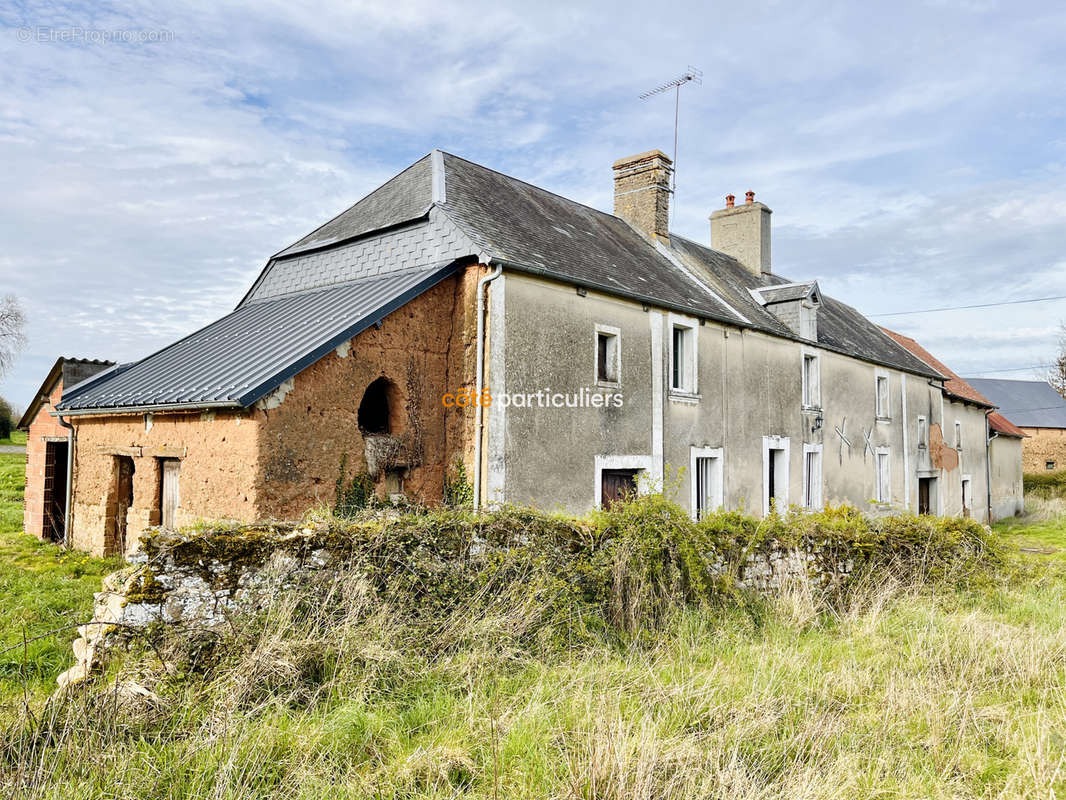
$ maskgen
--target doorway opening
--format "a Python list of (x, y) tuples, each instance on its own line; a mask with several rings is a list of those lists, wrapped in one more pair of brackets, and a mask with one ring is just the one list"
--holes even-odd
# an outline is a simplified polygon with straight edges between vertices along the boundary
[(135, 467), (133, 459), (127, 456), (115, 456), (113, 471), (113, 495), (114, 501), (113, 512), (108, 521), (110, 530), (105, 549), (105, 555), (109, 555), (125, 553), (128, 511), (133, 504), (133, 478), (135, 471)]
[(43, 503), (43, 536), (46, 540), (57, 543), (63, 542), (65, 534), (67, 505), (67, 470), (69, 446), (68, 441), (50, 441), (45, 443), (45, 473)]
[(918, 514), (923, 515), (933, 514), (936, 507), (936, 479), (929, 477), (920, 477), (918, 480)]

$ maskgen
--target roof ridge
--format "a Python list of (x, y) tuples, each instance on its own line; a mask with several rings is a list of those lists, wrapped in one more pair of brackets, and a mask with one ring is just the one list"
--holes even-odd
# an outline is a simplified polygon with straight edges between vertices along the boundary
[(504, 172), (492, 168), (458, 155), (442, 150), (442, 154), (466, 163), (529, 187), (539, 192), (553, 196), (570, 204), (584, 208), (611, 219), (626, 222), (622, 218), (548, 189)]
[(427, 158), (432, 158), (432, 151), (412, 162), (403, 169), (361, 196), (354, 202), (348, 205), (339, 212), (290, 244), (276, 252), (268, 258), (268, 263), (292, 248), (297, 244), (338, 219), (375, 193), (389, 184), (396, 180), (422, 162)]

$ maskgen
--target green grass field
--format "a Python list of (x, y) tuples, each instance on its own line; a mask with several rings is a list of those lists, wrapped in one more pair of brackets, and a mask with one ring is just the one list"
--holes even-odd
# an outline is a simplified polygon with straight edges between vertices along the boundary
[[(276, 629), (256, 637), (204, 686), (175, 674), (150, 684), (156, 701), (135, 707), (89, 702), (52, 738), (6, 739), (0, 782), (23, 796), (57, 798), (565, 798), (635, 800), (677, 798), (1052, 798), (1066, 792), (1066, 521), (1046, 515), (1037, 523), (1012, 522), (996, 528), (1017, 551), (1001, 577), (976, 589), (952, 590), (881, 583), (855, 595), (846, 607), (829, 610), (799, 589), (762, 608), (686, 611), (651, 640), (534, 654), (508, 645), (501, 620), (470, 620), (480, 634), (454, 649), (428, 648), (383, 613), (362, 613), (343, 629), (312, 633), (277, 620)], [(115, 563), (67, 554), (19, 533), (20, 477), (16, 460), (3, 460), (0, 473), (0, 613), (4, 646), (86, 617), (100, 577)], [(70, 631), (3, 655), (1, 692), (16, 711), (27, 691), (34, 714), (57, 673), (69, 665)]]
[[(22, 506), (25, 458), (17, 454), (0, 454), (0, 651), (0, 702), (9, 703), (22, 697), (24, 689), (36, 697), (52, 690), (56, 676), (68, 666), (71, 660), (70, 644), (77, 634), (69, 626), (91, 617), (92, 594), (99, 590), (102, 576), (116, 568), (118, 562), (112, 559), (97, 559), (43, 543), (22, 533)], [(67, 630), (22, 646), (23, 641), (65, 626)]]
[(6, 445), (25, 446), (26, 444), (26, 433), (22, 431), (14, 430), (8, 438), (0, 438), (0, 446)]

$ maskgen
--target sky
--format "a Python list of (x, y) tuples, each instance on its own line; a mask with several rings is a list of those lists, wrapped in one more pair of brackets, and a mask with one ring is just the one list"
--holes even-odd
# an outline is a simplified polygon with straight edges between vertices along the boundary
[[(773, 210), (773, 270), (792, 279), (818, 279), (823, 290), (870, 315), (1066, 295), (1066, 8), (1054, 3), (937, 0), (929, 2), (591, 3), (456, 3), (422, 0), (322, 5), (262, 0), (252, 3), (38, 3), (9, 1), (0, 6), (0, 290), (19, 297), (28, 315), (27, 346), (0, 385), (0, 395), (24, 409), (57, 356), (137, 360), (233, 309), (269, 256), (301, 237), (434, 148), (444, 149), (603, 210), (612, 209), (611, 162), (653, 148), (673, 151), (673, 97), (638, 95), (696, 66), (704, 81), (682, 88), (672, 230), (708, 243), (708, 213), (750, 189)], [(916, 338), (956, 372), (969, 376), (1036, 378), (1057, 353), (1066, 300), (873, 319)]]

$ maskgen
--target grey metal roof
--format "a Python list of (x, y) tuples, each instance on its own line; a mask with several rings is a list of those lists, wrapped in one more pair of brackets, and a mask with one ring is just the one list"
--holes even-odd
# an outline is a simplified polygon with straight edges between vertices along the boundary
[(1001, 414), (1017, 426), (1022, 427), (1066, 428), (1066, 401), (1045, 381), (1030, 381), (998, 379), (971, 378), (966, 380), (983, 395), (998, 406)]
[(191, 407), (250, 406), (306, 367), (456, 271), (457, 263), (451, 262), (331, 287), (323, 290), (293, 294), (240, 307), (232, 313), (139, 362), (112, 371), (105, 380), (89, 380), (65, 395), (57, 408), (74, 413), (79, 411)]

